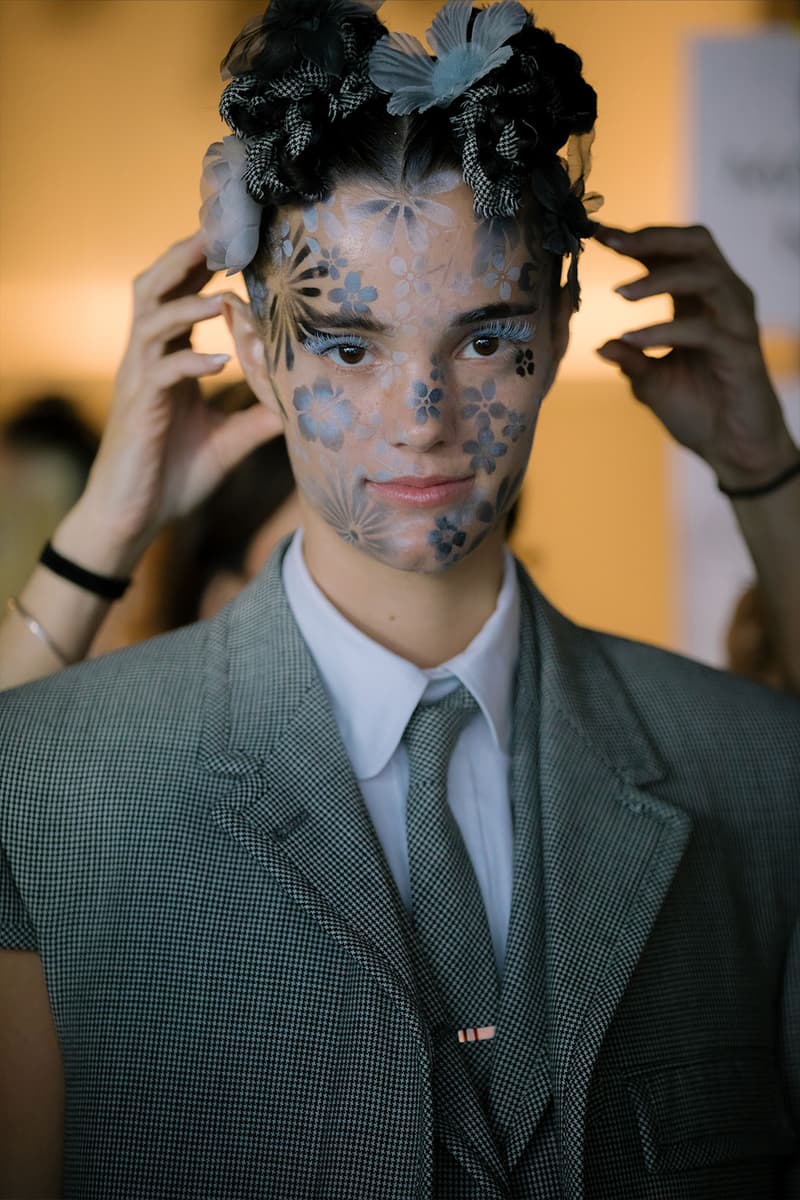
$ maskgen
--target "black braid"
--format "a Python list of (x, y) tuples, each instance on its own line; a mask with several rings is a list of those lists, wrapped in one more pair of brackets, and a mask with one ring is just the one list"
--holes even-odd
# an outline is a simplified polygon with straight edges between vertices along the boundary
[(387, 97), (369, 77), (369, 51), (387, 31), (373, 11), (354, 0), (273, 0), (260, 22), (250, 23), (231, 48), (224, 65), (232, 77), (220, 100), (220, 115), (247, 145), (246, 185), (253, 198), (266, 207), (261, 242), (278, 205), (321, 201), (345, 178), (372, 176), (407, 186), (443, 168), (458, 167), (473, 193), (477, 213), (487, 218), (516, 215), (532, 193), (543, 211), (544, 248), (557, 255), (571, 254), (570, 283), (577, 304), (576, 256), (593, 227), (582, 205), (582, 180), (572, 187), (558, 152), (571, 135), (590, 132), (597, 116), (596, 93), (582, 77), (581, 57), (528, 17), (522, 29), (508, 41), (514, 52), (507, 62), (479, 80), (447, 109), (434, 108), (406, 119), (387, 115)]

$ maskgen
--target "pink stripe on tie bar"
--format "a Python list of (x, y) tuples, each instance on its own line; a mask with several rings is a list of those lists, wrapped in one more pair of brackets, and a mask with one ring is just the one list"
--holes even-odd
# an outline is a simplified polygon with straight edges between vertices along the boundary
[(493, 1037), (495, 1033), (496, 1026), (490, 1025), (491, 1026), (473, 1027), (458, 1030), (457, 1033), (459, 1043), (474, 1042), (489, 1039)]

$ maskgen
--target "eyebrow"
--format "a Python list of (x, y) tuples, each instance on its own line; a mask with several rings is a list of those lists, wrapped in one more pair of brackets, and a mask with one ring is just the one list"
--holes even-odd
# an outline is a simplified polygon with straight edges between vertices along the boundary
[(389, 326), (368, 315), (345, 311), (328, 314), (313, 310), (309, 305), (308, 314), (315, 323), (313, 327), (328, 330), (343, 330), (350, 331), (355, 330), (372, 333), (384, 333), (388, 331)]
[(531, 301), (519, 304), (500, 303), (466, 311), (454, 316), (448, 324), (453, 328), (484, 322), (512, 317), (532, 315), (538, 312), (538, 306)]
[[(499, 303), (461, 312), (453, 316), (448, 323), (449, 328), (461, 328), (466, 326), (519, 316), (529, 316), (538, 313), (538, 306), (531, 301), (519, 304)], [(341, 330), (380, 334), (389, 332), (390, 326), (367, 314), (340, 312), (325, 314), (311, 310), (309, 314), (316, 323), (315, 327), (327, 330)]]

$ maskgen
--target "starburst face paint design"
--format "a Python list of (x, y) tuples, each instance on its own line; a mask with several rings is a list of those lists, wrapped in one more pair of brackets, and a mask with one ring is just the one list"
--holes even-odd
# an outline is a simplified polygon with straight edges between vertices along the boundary
[(552, 378), (554, 350), (548, 287), (550, 264), (526, 222), (476, 220), (471, 192), (453, 175), (417, 195), (382, 195), (366, 184), (345, 184), (324, 204), (280, 211), (274, 228), (272, 274), (264, 282), (267, 295), (265, 332), (272, 386), (283, 411), (287, 442), (306, 511), (305, 534), (348, 546), (397, 569), (430, 572), (453, 568), (492, 532), (501, 530), (524, 477), (546, 379)]

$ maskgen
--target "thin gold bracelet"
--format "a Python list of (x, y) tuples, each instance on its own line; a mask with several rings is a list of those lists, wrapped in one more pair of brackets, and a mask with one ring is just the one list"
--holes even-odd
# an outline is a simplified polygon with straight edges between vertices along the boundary
[(40, 623), (28, 611), (20, 602), (16, 596), (9, 596), (7, 604), (8, 611), (15, 612), (34, 636), (49, 648), (51, 652), (65, 667), (70, 665), (70, 660), (60, 649)]

